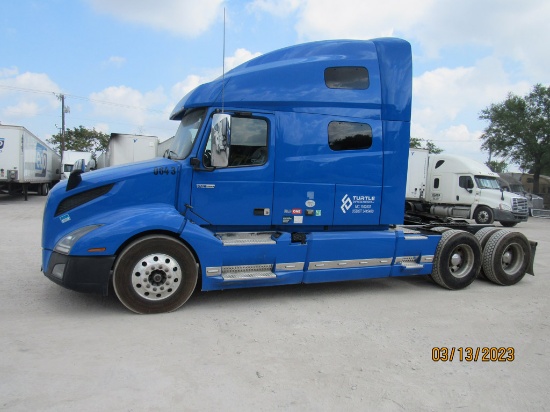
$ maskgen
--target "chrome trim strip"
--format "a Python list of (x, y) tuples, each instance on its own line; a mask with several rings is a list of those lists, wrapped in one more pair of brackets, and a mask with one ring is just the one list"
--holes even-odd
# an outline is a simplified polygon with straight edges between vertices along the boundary
[(206, 276), (210, 277), (213, 276), (220, 276), (222, 272), (221, 267), (207, 267), (206, 270)]
[(412, 234), (405, 234), (404, 237), (405, 240), (424, 240), (429, 238), (427, 236)]
[(366, 259), (346, 260), (326, 261), (310, 262), (308, 266), (308, 270), (315, 270), (332, 269), (347, 268), (370, 267), (391, 265), (392, 261), (392, 258), (370, 258)]
[(276, 265), (276, 271), (302, 271), (304, 268), (304, 262), (295, 262), (293, 263), (280, 263)]
[(421, 263), (432, 263), (434, 260), (434, 255), (425, 255), (421, 257), (420, 262)]

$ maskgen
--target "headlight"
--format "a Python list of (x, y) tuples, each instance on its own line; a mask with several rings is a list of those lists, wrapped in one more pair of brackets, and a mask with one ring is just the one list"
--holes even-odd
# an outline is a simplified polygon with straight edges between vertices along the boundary
[(54, 249), (56, 251), (63, 254), (69, 254), (71, 249), (78, 240), (88, 233), (100, 227), (102, 225), (92, 225), (90, 226), (86, 226), (78, 229), (68, 234), (59, 240)]
[(500, 203), (499, 206), (500, 209), (502, 210), (511, 211), (512, 209), (510, 205), (504, 203)]

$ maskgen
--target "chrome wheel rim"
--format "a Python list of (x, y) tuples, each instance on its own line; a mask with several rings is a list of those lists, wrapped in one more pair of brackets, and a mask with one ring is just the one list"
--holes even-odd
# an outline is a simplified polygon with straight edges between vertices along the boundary
[(473, 267), (474, 259), (474, 253), (472, 248), (465, 244), (463, 244), (456, 247), (452, 252), (449, 259), (449, 269), (452, 274), (455, 278), (462, 278), (468, 275)]
[(132, 270), (132, 286), (134, 291), (143, 298), (149, 300), (157, 301), (165, 299), (173, 295), (180, 286), (182, 277), (181, 268), (176, 259), (169, 255), (160, 253), (149, 255), (139, 260)]

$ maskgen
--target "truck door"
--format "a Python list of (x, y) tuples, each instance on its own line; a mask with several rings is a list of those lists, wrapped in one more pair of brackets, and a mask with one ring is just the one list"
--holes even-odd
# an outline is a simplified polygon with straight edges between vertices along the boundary
[(264, 114), (258, 115), (251, 114), (235, 116), (217, 115), (213, 116), (226, 116), (224, 121), (215, 121), (211, 118), (207, 129), (211, 132), (199, 152), (202, 166), (194, 171), (191, 192), (191, 205), (195, 213), (203, 219), (196, 219), (204, 226), (222, 226), (229, 230), (231, 226), (261, 227), (270, 225), (273, 195), (274, 162), (273, 158), (274, 140), (271, 136), (273, 117)]
[(475, 188), (473, 177), (469, 175), (460, 175), (458, 178), (458, 183), (459, 187), (456, 196), (456, 200), (458, 204), (470, 205), (475, 203), (477, 190)]

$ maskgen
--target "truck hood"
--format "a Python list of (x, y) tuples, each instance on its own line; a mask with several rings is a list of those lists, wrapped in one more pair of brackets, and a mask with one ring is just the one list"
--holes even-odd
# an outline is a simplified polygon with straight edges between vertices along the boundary
[(496, 203), (494, 204), (504, 203), (511, 207), (513, 198), (523, 199), (523, 197), (519, 195), (506, 191), (502, 192), (496, 189), (478, 189), (481, 197), (486, 199), (490, 199)]
[(177, 183), (181, 167), (179, 163), (168, 159), (158, 158), (153, 160), (112, 167), (81, 174), (82, 181), (74, 188), (67, 191), (68, 181), (59, 182), (50, 192), (44, 211), (44, 221), (43, 233), (57, 233), (56, 238), (47, 240), (53, 244), (46, 244), (46, 240), (43, 236), (43, 247), (51, 249), (58, 239), (76, 228), (88, 225), (105, 224), (122, 209), (128, 209), (140, 205), (145, 208), (150, 204), (164, 204), (174, 209), (177, 199)]

